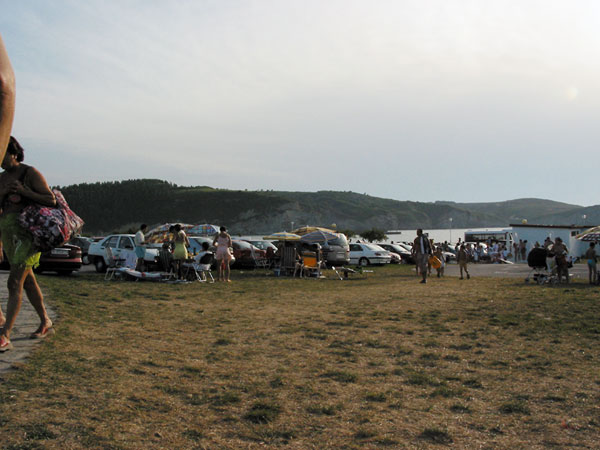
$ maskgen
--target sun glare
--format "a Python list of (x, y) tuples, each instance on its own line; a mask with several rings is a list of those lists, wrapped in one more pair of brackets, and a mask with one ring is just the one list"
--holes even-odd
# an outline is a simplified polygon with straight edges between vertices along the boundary
[(566, 96), (567, 100), (572, 101), (573, 101), (578, 97), (579, 93), (579, 91), (577, 87), (573, 86), (569, 86), (566, 90)]

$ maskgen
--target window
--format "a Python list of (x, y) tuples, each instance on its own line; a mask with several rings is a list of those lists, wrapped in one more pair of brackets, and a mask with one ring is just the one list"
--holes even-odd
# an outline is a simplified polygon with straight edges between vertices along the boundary
[(115, 248), (117, 247), (118, 237), (119, 236), (113, 236), (111, 237), (105, 241), (104, 246), (106, 247)]
[(126, 236), (122, 236), (119, 244), (120, 248), (128, 249), (129, 250), (133, 250), (134, 248), (133, 242), (132, 241), (130, 237)]

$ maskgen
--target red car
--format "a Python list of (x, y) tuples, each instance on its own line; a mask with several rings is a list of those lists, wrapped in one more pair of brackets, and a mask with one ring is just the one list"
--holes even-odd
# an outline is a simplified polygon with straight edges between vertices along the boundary
[[(80, 247), (68, 244), (63, 245), (47, 252), (42, 253), (40, 259), (40, 265), (34, 270), (36, 273), (49, 272), (56, 272), (60, 275), (68, 275), (80, 269), (82, 265), (82, 252)], [(4, 258), (0, 265), (0, 269), (7, 270), (11, 268), (5, 255)]]
[(250, 268), (254, 268), (258, 266), (257, 261), (262, 261), (266, 260), (266, 251), (262, 250), (251, 244), (245, 241), (239, 240), (232, 240), (233, 254), (235, 258), (235, 263), (232, 264), (232, 267), (241, 268), (239, 267)]

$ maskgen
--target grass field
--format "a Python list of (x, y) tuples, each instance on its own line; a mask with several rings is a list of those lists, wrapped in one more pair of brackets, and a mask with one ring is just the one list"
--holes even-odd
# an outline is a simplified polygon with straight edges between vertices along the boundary
[(105, 281), (96, 273), (71, 278), (41, 277), (44, 292), (60, 314), (56, 335), (40, 346), (27, 364), (4, 376), (0, 386), (0, 448), (9, 449), (267, 448), (321, 449), (344, 448), (597, 448), (600, 444), (600, 290), (578, 283), (558, 287), (527, 285), (520, 279), (435, 279), (421, 286), (408, 267), (387, 267), (349, 281), (275, 278), (263, 272), (233, 272), (234, 283), (175, 285)]

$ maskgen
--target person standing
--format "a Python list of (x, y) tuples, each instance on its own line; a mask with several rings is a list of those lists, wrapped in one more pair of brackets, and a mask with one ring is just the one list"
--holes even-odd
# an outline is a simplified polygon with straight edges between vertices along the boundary
[(217, 261), (218, 269), (218, 280), (223, 281), (230, 282), (230, 262), (232, 258), (232, 255), (229, 249), (232, 245), (232, 240), (225, 227), (221, 226), (219, 234), (214, 238), (213, 245), (217, 245), (217, 249), (215, 257)]
[(10, 335), (21, 306), (23, 289), (40, 319), (40, 325), (30, 337), (34, 339), (43, 338), (54, 332), (52, 323), (45, 308), (42, 293), (32, 269), (39, 265), (40, 251), (34, 246), (32, 235), (18, 224), (18, 217), (25, 207), (33, 203), (45, 206), (56, 206), (56, 199), (42, 174), (33, 167), (23, 164), (24, 150), (15, 138), (11, 136), (1, 166), (5, 170), (0, 175), (0, 202), (2, 210), (0, 216), (0, 261), (3, 257), (3, 249), (10, 264), (10, 271), (7, 284), (8, 290), (8, 299), (5, 318), (0, 309), (0, 353), (12, 349)]
[(144, 235), (147, 229), (147, 224), (142, 224), (139, 229), (134, 238), (135, 250), (136, 255), (137, 259), (136, 266), (135, 270), (139, 271), (143, 271), (144, 267), (144, 259), (146, 251), (145, 244), (146, 244)]
[(597, 254), (595, 248), (595, 242), (591, 242), (588, 249), (585, 254), (585, 259), (586, 257), (588, 267), (589, 275), (589, 284), (596, 284), (598, 280), (597, 275), (598, 277), (597, 270)]
[(557, 237), (553, 246), (552, 247), (552, 252), (555, 256), (556, 265), (557, 269), (558, 281), (560, 283), (564, 274), (566, 284), (569, 284), (569, 279), (568, 264), (567, 259), (568, 249), (560, 237)]
[(431, 255), (432, 251), (429, 239), (423, 233), (423, 229), (417, 229), (417, 236), (414, 240), (412, 249), (413, 257), (414, 257), (418, 272), (420, 272), (422, 276), (422, 279), (420, 283), (427, 284), (427, 271), (429, 255)]
[(434, 251), (433, 254), (440, 262), (440, 266), (436, 269), (437, 273), (437, 277), (439, 278), (444, 276), (445, 263), (445, 259), (442, 251), (442, 247), (441, 246), (437, 246)]
[(468, 253), (464, 244), (463, 243), (460, 247), (457, 257), (458, 262), (460, 271), (460, 280), (464, 279), (463, 272), (463, 270), (466, 274), (467, 279), (470, 279), (470, 275), (467, 268), (467, 265), (469, 257)]
[(177, 269), (178, 279), (182, 279), (182, 271), (183, 263), (188, 257), (188, 253), (187, 248), (190, 244), (189, 240), (186, 234), (179, 223), (174, 226), (174, 250), (173, 255)]

